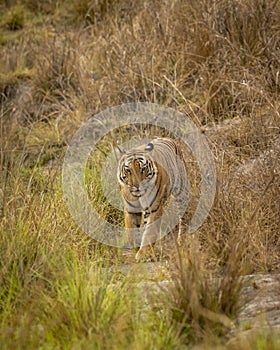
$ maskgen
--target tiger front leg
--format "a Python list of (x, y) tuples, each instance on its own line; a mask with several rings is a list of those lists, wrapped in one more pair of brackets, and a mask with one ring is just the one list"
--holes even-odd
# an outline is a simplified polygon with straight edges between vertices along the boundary
[(131, 213), (127, 211), (124, 212), (125, 226), (126, 230), (128, 230), (129, 237), (128, 235), (127, 239), (128, 241), (130, 246), (134, 246), (135, 244), (135, 238), (130, 235), (132, 234), (129, 234), (129, 229), (141, 228), (142, 216), (142, 212), (136, 213)]
[(154, 259), (155, 255), (153, 247), (154, 243), (160, 238), (160, 226), (161, 222), (162, 210), (160, 209), (155, 212), (150, 213), (145, 211), (144, 216), (144, 230), (143, 234), (140, 248), (137, 253), (136, 256), (136, 260), (138, 261), (150, 259)]

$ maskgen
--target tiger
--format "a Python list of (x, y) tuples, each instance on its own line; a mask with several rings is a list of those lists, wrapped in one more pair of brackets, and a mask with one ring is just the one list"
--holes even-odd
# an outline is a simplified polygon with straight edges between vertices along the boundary
[(186, 173), (185, 160), (182, 150), (178, 142), (171, 138), (157, 137), (149, 142), (125, 152), (119, 157), (117, 172), (117, 179), (119, 184), (124, 207), (124, 217), (125, 229), (127, 230), (141, 227), (142, 221), (144, 221), (143, 230), (140, 247), (135, 256), (137, 262), (152, 256), (151, 255), (153, 243), (158, 239), (160, 230), (161, 218), (164, 212), (165, 205), (169, 202), (170, 198), (174, 198), (180, 213), (178, 221), (179, 225), (178, 237), (180, 237), (182, 232), (182, 216), (187, 199)]

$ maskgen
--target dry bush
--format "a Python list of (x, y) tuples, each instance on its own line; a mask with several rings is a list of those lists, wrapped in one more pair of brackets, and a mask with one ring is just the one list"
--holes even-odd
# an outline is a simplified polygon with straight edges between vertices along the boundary
[(176, 325), (177, 330), (181, 335), (186, 343), (190, 344), (199, 339), (211, 338), (213, 340), (222, 335), (235, 328), (233, 319), (237, 314), (240, 307), (239, 293), (242, 285), (239, 277), (243, 269), (243, 253), (239, 248), (239, 244), (236, 240), (231, 248), (231, 252), (225, 262), (223, 273), (219, 279), (214, 271), (207, 263), (207, 257), (201, 248), (197, 237), (193, 236), (186, 240), (183, 246), (177, 249), (176, 255), (174, 255), (169, 267), (172, 280), (172, 284), (164, 290), (164, 294), (168, 298), (170, 307), (170, 317)]
[(79, 24), (83, 26), (94, 25), (104, 20), (104, 18), (109, 17), (109, 18), (115, 15), (121, 16), (124, 21), (130, 18), (133, 13), (137, 13), (138, 7), (139, 9), (139, 4), (129, 0), (119, 0), (115, 1), (111, 0), (99, 0), (95, 1), (91, 0), (83, 0), (79, 1), (66, 1), (68, 8), (68, 15), (67, 13), (68, 20), (75, 24)]
[[(243, 4), (236, 2), (235, 6), (223, 1), (212, 3), (201, 1), (188, 3), (177, 1), (167, 8), (161, 3), (156, 7), (146, 4), (146, 8), (131, 18), (131, 24), (120, 23), (117, 16), (113, 17), (107, 22), (113, 31), (100, 32), (104, 40), (99, 52), (101, 63), (100, 68), (105, 86), (110, 86), (112, 92), (110, 98), (117, 94), (117, 103), (129, 100), (148, 100), (152, 102), (161, 102), (179, 108), (189, 100), (200, 104), (207, 122), (212, 120), (216, 121), (241, 114), (248, 115), (256, 110), (256, 106), (262, 105), (267, 97), (265, 92), (273, 92), (269, 87), (277, 84), (278, 47), (277, 4), (266, 5), (263, 12), (259, 11), (262, 2), (258, 2), (258, 9), (254, 13), (255, 18), (249, 19), (250, 35), (242, 23), (248, 21), (247, 14), (252, 12), (252, 3)], [(255, 40), (258, 50), (249, 51)], [(106, 103), (106, 87), (102, 100)], [(141, 49), (141, 43), (145, 41), (145, 50)], [(258, 24), (263, 23), (265, 17), (265, 28)], [(268, 53), (272, 60), (267, 60)], [(264, 45), (261, 40), (267, 40)], [(266, 79), (270, 73), (270, 80)], [(241, 26), (242, 32), (238, 35)], [(243, 38), (246, 34), (250, 37)], [(268, 36), (264, 37), (264, 31)]]
[(88, 57), (86, 57), (87, 47), (79, 38), (80, 34), (65, 34), (63, 40), (55, 37), (49, 36), (41, 42), (40, 47), (37, 42), (33, 43), (34, 68), (37, 73), (32, 85), (32, 103), (36, 111), (36, 107), (40, 105), (40, 110), (36, 112), (37, 117), (42, 116), (47, 119), (53, 117), (57, 117), (64, 109), (68, 109), (69, 113), (76, 110), (83, 104), (85, 109), (88, 104), (93, 102), (94, 98), (94, 92), (92, 90), (92, 85), (93, 79), (91, 75), (91, 65), (87, 65), (88, 61)]
[[(210, 249), (210, 257), (214, 252), (215, 261), (223, 262), (231, 248), (230, 242), (232, 238), (240, 239), (240, 249), (244, 251), (246, 258), (244, 267), (247, 273), (279, 271), (279, 190), (280, 186), (279, 171), (279, 137), (275, 136), (275, 130), (280, 128), (271, 118), (265, 117), (240, 120), (235, 120), (235, 123), (221, 125), (207, 131), (208, 137), (216, 142), (222, 141), (215, 149), (217, 157), (218, 175), (218, 185), (215, 203), (208, 219), (201, 230), (202, 237), (207, 241), (207, 245)], [(260, 124), (260, 120), (266, 121)]]

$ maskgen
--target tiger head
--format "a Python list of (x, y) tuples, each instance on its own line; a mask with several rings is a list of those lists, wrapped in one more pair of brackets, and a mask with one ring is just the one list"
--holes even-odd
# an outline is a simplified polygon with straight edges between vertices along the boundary
[(118, 180), (122, 188), (126, 188), (133, 197), (141, 197), (146, 191), (149, 186), (155, 179), (157, 172), (157, 168), (155, 162), (151, 159), (151, 154), (155, 146), (151, 143), (148, 143), (148, 145), (139, 147), (131, 150), (121, 156), (118, 166), (118, 175), (117, 173)]

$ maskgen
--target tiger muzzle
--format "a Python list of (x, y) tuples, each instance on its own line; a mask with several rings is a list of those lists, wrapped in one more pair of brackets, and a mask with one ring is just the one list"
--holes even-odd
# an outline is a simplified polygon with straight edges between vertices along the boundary
[(139, 188), (140, 187), (132, 186), (128, 186), (129, 188), (130, 193), (134, 196), (137, 197), (141, 197), (145, 192), (146, 191), (142, 191), (144, 190)]

